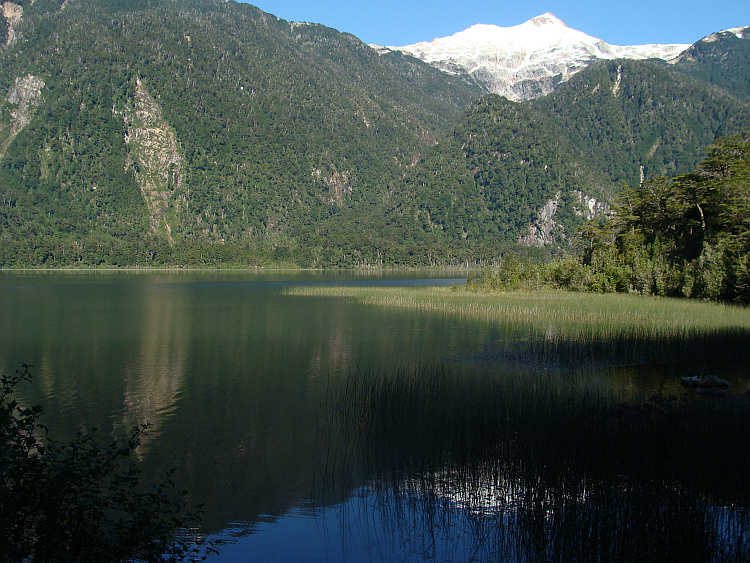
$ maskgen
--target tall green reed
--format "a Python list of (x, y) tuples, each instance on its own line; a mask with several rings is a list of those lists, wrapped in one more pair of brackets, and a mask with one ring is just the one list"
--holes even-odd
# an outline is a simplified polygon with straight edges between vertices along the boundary
[(358, 482), (372, 484), (396, 527), (408, 524), (426, 535), (435, 527), (460, 525), (478, 541), (476, 548), (488, 559), (496, 557), (525, 560), (624, 560), (641, 556), (651, 560), (740, 560), (750, 554), (748, 509), (750, 505), (750, 489), (744, 477), (750, 464), (750, 411), (744, 397), (724, 402), (687, 403), (674, 406), (620, 404), (616, 395), (580, 385), (554, 385), (554, 375), (512, 377), (452, 370), (437, 363), (383, 373), (353, 373), (337, 396), (332, 421), (338, 424), (350, 457), (344, 472), (356, 470)]
[[(557, 291), (497, 293), (473, 293), (440, 288), (302, 287), (289, 290), (296, 295), (317, 295), (336, 296), (378, 306), (405, 308), (449, 315), (462, 322), (468, 320), (483, 323), (497, 332), (499, 337), (462, 358), (470, 360), (509, 363), (527, 369), (564, 369), (595, 368), (609, 365), (681, 363), (698, 371), (689, 375), (725, 370), (723, 376), (731, 379), (750, 359), (750, 309), (741, 307), (685, 300), (617, 294), (585, 294)], [(739, 389), (743, 381), (733, 381)]]

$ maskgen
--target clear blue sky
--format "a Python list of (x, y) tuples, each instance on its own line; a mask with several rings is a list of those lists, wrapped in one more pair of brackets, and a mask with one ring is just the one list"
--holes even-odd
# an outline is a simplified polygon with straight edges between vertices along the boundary
[(477, 23), (492, 24), (504, 27), (518, 25), (535, 16), (550, 11), (571, 27), (615, 45), (659, 43), (693, 43), (705, 36), (724, 29), (750, 25), (750, 0), (549, 0), (545, 1), (473, 0), (256, 0), (250, 2), (265, 11), (285, 20), (319, 23), (356, 36), (367, 43), (401, 46), (451, 35)]

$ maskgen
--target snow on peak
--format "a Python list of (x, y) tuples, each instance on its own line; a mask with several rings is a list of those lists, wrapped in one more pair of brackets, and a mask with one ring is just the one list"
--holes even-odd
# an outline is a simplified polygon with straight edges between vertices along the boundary
[(481, 46), (507, 50), (511, 48), (528, 52), (532, 52), (564, 44), (584, 43), (593, 45), (601, 41), (583, 33), (570, 28), (566, 24), (551, 13), (547, 13), (540, 16), (535, 17), (520, 25), (505, 28), (488, 24), (476, 24), (465, 30), (448, 37), (435, 39), (431, 42), (422, 42), (415, 45), (403, 47), (392, 47), (392, 49), (411, 50), (422, 52), (442, 50), (454, 50), (469, 47)]
[(739, 38), (741, 39), (745, 37), (746, 36), (750, 37), (750, 27), (739, 27), (735, 28), (732, 28), (726, 31), (735, 35)]
[(746, 37), (750, 37), (750, 27), (737, 27), (713, 33), (707, 36), (700, 40), (700, 42), (707, 43), (711, 43), (719, 40), (723, 37), (730, 35), (735, 35), (737, 38), (742, 39)]
[(488, 89), (514, 100), (535, 98), (549, 92), (561, 81), (565, 81), (595, 59), (634, 58), (674, 58), (690, 45), (612, 46), (601, 40), (571, 28), (549, 11), (512, 28), (486, 24), (477, 24), (452, 36), (402, 47), (390, 47), (386, 49), (403, 51), (449, 73), (470, 75), (474, 80)]
[(527, 23), (529, 23), (539, 27), (547, 25), (556, 25), (564, 27), (568, 27), (565, 23), (550, 12), (548, 12), (539, 16), (531, 18)]

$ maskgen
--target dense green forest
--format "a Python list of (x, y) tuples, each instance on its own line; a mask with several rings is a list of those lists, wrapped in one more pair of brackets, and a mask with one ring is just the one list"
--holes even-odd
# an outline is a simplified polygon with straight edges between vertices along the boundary
[[(1, 18), (0, 79), (0, 258), (1, 267), (136, 266), (402, 266), (492, 263), (511, 251), (546, 256), (571, 251), (574, 231), (593, 216), (601, 219), (624, 185), (635, 186), (654, 175), (684, 174), (693, 169), (717, 136), (737, 133), (750, 125), (747, 55), (749, 40), (730, 35), (695, 48), (674, 66), (652, 61), (612, 61), (593, 64), (547, 97), (516, 104), (400, 53), (379, 54), (353, 36), (319, 25), (285, 22), (248, 4), (215, 0), (18, 0), (23, 15), (15, 22)], [(543, 225), (540, 208), (555, 209)]]
[(747, 71), (750, 66), (750, 42), (747, 37), (740, 38), (733, 32), (720, 32), (713, 34), (704, 40), (697, 42), (681, 55), (672, 67), (677, 71), (702, 81), (708, 82), (732, 93), (739, 98), (750, 101), (750, 76)]
[(633, 186), (654, 175), (689, 172), (705, 155), (705, 149), (717, 136), (737, 132), (750, 125), (750, 112), (747, 103), (704, 83), (688, 79), (654, 62), (615, 61), (595, 63), (548, 96), (519, 104), (493, 94), (477, 99), (457, 122), (452, 137), (442, 141), (407, 177), (403, 190), (411, 195), (406, 201), (412, 214), (430, 221), (425, 228), (456, 235), (462, 234), (485, 245), (514, 245), (527, 225), (535, 220), (540, 208), (559, 193), (556, 217), (559, 244), (566, 246), (577, 227), (587, 220), (579, 193), (610, 203), (626, 184)]
[(750, 129), (741, 134), (720, 139), (708, 149), (708, 156), (693, 172), (672, 177), (655, 177), (623, 192), (608, 221), (587, 223), (578, 231), (577, 241), (581, 251), (579, 256), (561, 259), (545, 264), (509, 259), (498, 269), (490, 271), (468, 283), (469, 289), (517, 289), (535, 287), (553, 287), (584, 291), (611, 292), (632, 292), (653, 295), (695, 297), (703, 299), (750, 303)]
[[(1, 168), (7, 240), (5, 263), (69, 264), (76, 263), (142, 264), (283, 261), (303, 227), (337, 217), (346, 207), (378, 204), (391, 180), (438, 136), (448, 131), (451, 121), (479, 91), (415, 60), (395, 55), (383, 58), (355, 38), (318, 25), (293, 26), (247, 5), (221, 2), (156, 2), (129, 4), (78, 1), (20, 28), (24, 39), (5, 49), (1, 88), (10, 89), (18, 76), (37, 75), (45, 82), (34, 117), (7, 148)], [(135, 104), (139, 85), (158, 114), (154, 128), (172, 130), (176, 143), (169, 164), (180, 171), (153, 187), (165, 202), (157, 212), (170, 227), (171, 241), (164, 228), (150, 229), (148, 204), (139, 192), (139, 174), (158, 174), (165, 146), (152, 147), (151, 171), (137, 157), (127, 116), (147, 109)], [(14, 109), (6, 102), (6, 115)]]

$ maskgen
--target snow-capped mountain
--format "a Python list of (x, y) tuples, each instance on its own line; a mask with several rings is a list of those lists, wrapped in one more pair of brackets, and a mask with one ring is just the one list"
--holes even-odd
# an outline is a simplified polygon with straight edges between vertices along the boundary
[(615, 46), (571, 28), (551, 13), (546, 13), (517, 26), (505, 28), (493, 25), (478, 24), (452, 36), (402, 47), (372, 47), (382, 51), (398, 50), (412, 55), (451, 74), (467, 74), (476, 82), (488, 90), (502, 95), (512, 100), (531, 99), (548, 93), (594, 60), (619, 58), (638, 59), (658, 58), (669, 60), (677, 56), (691, 45), (657, 45)]
[[(707, 58), (707, 53), (706, 48), (709, 43), (721, 42), (733, 36), (739, 39), (750, 39), (750, 27), (736, 27), (711, 34), (705, 37), (687, 49), (671, 62), (675, 63), (690, 62), (694, 62)], [(712, 57), (709, 53), (708, 58)]]

